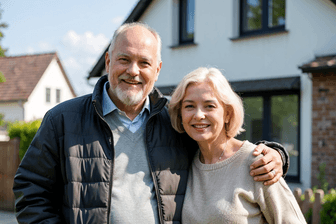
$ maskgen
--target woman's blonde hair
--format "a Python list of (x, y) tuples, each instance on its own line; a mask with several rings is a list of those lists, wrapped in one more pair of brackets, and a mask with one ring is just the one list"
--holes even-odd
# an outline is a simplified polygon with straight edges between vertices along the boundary
[(186, 89), (189, 85), (194, 84), (206, 82), (209, 83), (213, 90), (219, 101), (223, 103), (225, 107), (231, 109), (230, 118), (228, 122), (225, 126), (226, 131), (226, 135), (231, 138), (241, 133), (244, 129), (242, 128), (244, 120), (244, 113), (243, 104), (241, 99), (232, 89), (230, 85), (227, 80), (219, 70), (215, 68), (208, 68), (200, 67), (185, 76), (176, 88), (172, 95), (169, 105), (169, 112), (171, 119), (171, 123), (174, 129), (181, 133), (185, 132), (183, 125), (182, 126), (181, 107), (182, 101), (185, 96)]

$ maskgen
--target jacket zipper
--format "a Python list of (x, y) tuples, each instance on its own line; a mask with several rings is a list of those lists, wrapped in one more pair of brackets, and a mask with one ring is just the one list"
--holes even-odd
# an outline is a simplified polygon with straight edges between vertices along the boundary
[(150, 119), (160, 112), (159, 110), (158, 112), (154, 113), (149, 117), (147, 122), (146, 125), (145, 139), (146, 153), (149, 167), (153, 181), (154, 186), (157, 200), (158, 207), (159, 219), (161, 224), (165, 223), (164, 222), (163, 217), (163, 210), (161, 201), (159, 197), (159, 193), (157, 181), (154, 175), (151, 164), (149, 158), (149, 152), (147, 142), (147, 125)]
[(102, 120), (104, 122), (105, 122), (111, 132), (111, 140), (109, 141), (110, 145), (113, 150), (113, 156), (110, 173), (110, 181), (109, 192), (108, 205), (107, 220), (107, 224), (109, 224), (110, 216), (111, 210), (110, 212), (111, 206), (111, 202), (112, 198), (111, 195), (112, 193), (113, 177), (114, 164), (115, 156), (114, 147), (112, 147), (113, 141), (113, 135), (112, 131), (109, 126), (108, 124), (98, 112), (96, 107), (96, 103), (94, 102), (93, 102), (95, 110), (98, 115)]

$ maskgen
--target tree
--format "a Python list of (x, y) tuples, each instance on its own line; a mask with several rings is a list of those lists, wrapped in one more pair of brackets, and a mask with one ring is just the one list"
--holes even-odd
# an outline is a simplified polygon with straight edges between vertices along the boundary
[(1, 71), (0, 72), (0, 83), (6, 82), (6, 79)]
[[(0, 57), (5, 57), (5, 52), (6, 54), (7, 49), (4, 49), (1, 45), (1, 41), (4, 36), (2, 29), (3, 31), (3, 29), (8, 27), (8, 24), (3, 22), (0, 22)], [(3, 11), (1, 7), (1, 2), (0, 5), (0, 21), (2, 17), (2, 13)]]

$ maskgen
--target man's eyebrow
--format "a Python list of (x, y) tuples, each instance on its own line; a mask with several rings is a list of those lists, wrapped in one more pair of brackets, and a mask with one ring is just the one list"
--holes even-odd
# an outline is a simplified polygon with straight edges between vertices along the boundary
[(119, 53), (118, 52), (117, 57), (124, 57), (122, 56), (127, 57), (129, 56), (129, 55), (125, 53)]

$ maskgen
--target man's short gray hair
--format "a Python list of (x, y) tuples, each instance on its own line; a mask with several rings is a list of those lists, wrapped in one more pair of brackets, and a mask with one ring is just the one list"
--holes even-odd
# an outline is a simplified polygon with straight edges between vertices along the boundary
[(157, 32), (152, 28), (146, 24), (145, 23), (137, 22), (134, 22), (130, 23), (126, 23), (122, 25), (115, 31), (109, 47), (108, 52), (111, 58), (112, 52), (114, 49), (117, 37), (122, 33), (126, 31), (127, 29), (132, 28), (138, 26), (142, 27), (150, 31), (155, 37), (158, 43), (157, 56), (158, 64), (162, 63), (161, 62), (161, 51), (162, 45), (161, 38)]

